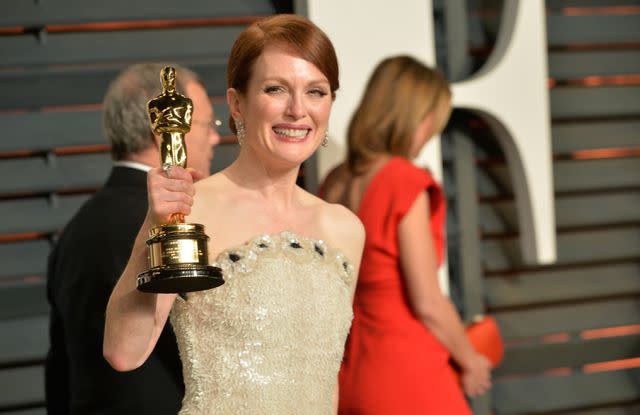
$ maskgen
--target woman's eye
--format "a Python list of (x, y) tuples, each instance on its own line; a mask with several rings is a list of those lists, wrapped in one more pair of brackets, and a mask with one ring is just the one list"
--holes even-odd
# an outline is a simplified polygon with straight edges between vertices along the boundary
[(320, 97), (323, 97), (327, 95), (327, 93), (325, 90), (321, 89), (314, 89), (310, 90), (310, 92), (312, 95)]
[(282, 92), (283, 90), (284, 89), (280, 86), (268, 86), (264, 88), (264, 92), (268, 94), (272, 94)]

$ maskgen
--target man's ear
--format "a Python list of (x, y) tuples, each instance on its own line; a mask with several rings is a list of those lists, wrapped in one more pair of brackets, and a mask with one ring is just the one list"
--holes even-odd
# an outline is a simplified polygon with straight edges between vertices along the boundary
[(161, 136), (151, 133), (151, 137), (152, 139), (155, 144), (155, 148), (158, 149), (159, 149), (162, 140)]
[(231, 115), (233, 119), (241, 119), (242, 110), (241, 107), (241, 96), (239, 92), (234, 88), (228, 88), (226, 94), (227, 103), (230, 111), (230, 115)]

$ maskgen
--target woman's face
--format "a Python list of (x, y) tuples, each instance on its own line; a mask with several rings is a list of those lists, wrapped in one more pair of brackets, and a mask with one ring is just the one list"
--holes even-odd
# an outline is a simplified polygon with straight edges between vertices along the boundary
[(246, 94), (242, 95), (231, 89), (228, 93), (228, 100), (234, 119), (242, 121), (245, 125), (246, 135), (243, 146), (259, 155), (263, 160), (277, 163), (284, 166), (298, 165), (311, 156), (323, 139), (326, 131), (332, 103), (330, 85), (326, 76), (313, 64), (278, 47), (268, 46), (253, 65), (252, 75), (247, 88)]

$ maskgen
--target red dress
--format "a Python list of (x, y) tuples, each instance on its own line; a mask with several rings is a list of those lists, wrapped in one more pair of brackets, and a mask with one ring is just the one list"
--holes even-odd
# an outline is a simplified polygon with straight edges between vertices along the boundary
[(366, 240), (354, 302), (354, 317), (339, 378), (340, 394), (339, 415), (381, 414), (388, 415), (435, 414), (454, 415), (471, 413), (453, 372), (448, 363), (449, 353), (430, 331), (412, 314), (405, 291), (405, 283), (400, 267), (398, 243), (398, 225), (421, 192), (427, 191), (430, 205), (430, 221), (438, 262), (442, 262), (445, 243), (444, 228), (446, 206), (441, 188), (429, 173), (416, 167), (404, 158), (394, 157), (376, 172), (363, 197), (357, 213), (366, 230)]

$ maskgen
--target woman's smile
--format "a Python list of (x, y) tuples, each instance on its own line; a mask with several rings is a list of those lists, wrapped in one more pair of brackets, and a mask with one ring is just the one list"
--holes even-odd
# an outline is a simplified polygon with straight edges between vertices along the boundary
[(275, 125), (272, 129), (275, 134), (277, 140), (289, 143), (300, 143), (306, 141), (312, 128), (305, 126), (279, 125)]

